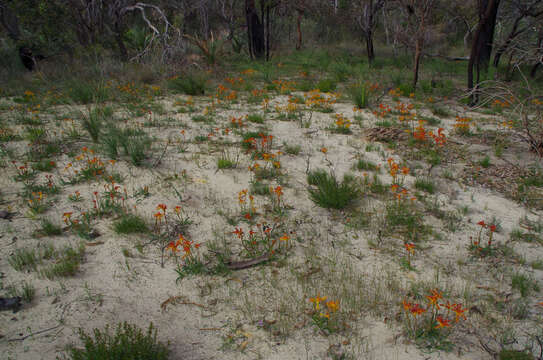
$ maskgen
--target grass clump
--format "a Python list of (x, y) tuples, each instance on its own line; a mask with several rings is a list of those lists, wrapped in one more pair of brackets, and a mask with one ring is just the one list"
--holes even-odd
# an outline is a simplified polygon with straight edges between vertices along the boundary
[(262, 115), (258, 114), (249, 114), (247, 117), (247, 119), (248, 121), (253, 123), (262, 124), (264, 123), (264, 119)]
[(518, 290), (521, 296), (524, 297), (528, 296), (531, 292), (539, 292), (539, 286), (535, 280), (527, 275), (522, 273), (514, 273), (511, 279), (511, 286), (514, 290)]
[(505, 350), (505, 349), (500, 351), (498, 359), (501, 360), (534, 360), (534, 358), (532, 354), (523, 351), (511, 350)]
[(140, 216), (133, 214), (126, 214), (120, 218), (117, 222), (115, 222), (113, 226), (114, 230), (117, 234), (127, 234), (142, 233), (146, 233), (148, 230), (147, 224), (145, 222)]
[(349, 93), (352, 100), (355, 104), (358, 109), (364, 109), (368, 107), (369, 105), (370, 90), (366, 84), (360, 84), (352, 87), (350, 89)]
[(103, 125), (105, 121), (105, 113), (106, 113), (103, 109), (99, 108), (93, 108), (95, 109), (89, 110), (88, 114), (84, 115), (82, 121), (82, 125), (84, 129), (88, 132), (93, 142), (97, 143), (100, 137), (102, 130)]
[(334, 174), (329, 173), (321, 169), (317, 169), (308, 174), (307, 178), (308, 184), (314, 186), (308, 189), (312, 201), (324, 208), (342, 209), (349, 205), (352, 201), (356, 199), (360, 192), (358, 187), (351, 175), (345, 175), (342, 182), (338, 182)]
[(487, 168), (490, 167), (491, 163), (490, 158), (489, 156), (485, 156), (479, 163), (483, 168)]
[(32, 283), (25, 281), (21, 281), (20, 286), (14, 285), (16, 284), (11, 284), (6, 287), (6, 292), (9, 297), (20, 297), (24, 303), (31, 303), (35, 296), (36, 291)]
[(157, 331), (151, 323), (146, 333), (136, 326), (125, 322), (118, 325), (115, 333), (111, 333), (108, 325), (104, 330), (94, 329), (93, 336), (79, 329), (79, 336), (83, 344), (83, 348), (70, 347), (68, 353), (71, 360), (85, 360), (89, 359), (98, 360), (167, 360), (169, 352), (168, 346), (157, 341)]
[(422, 191), (426, 192), (430, 194), (434, 194), (435, 193), (435, 189), (436, 187), (434, 182), (429, 178), (417, 178), (415, 181), (415, 188)]
[(46, 236), (57, 236), (62, 234), (62, 230), (60, 226), (56, 224), (55, 224), (48, 219), (44, 219), (41, 223), (41, 227), (40, 232)]
[(206, 80), (203, 76), (196, 74), (188, 74), (183, 77), (178, 77), (168, 80), (168, 86), (171, 91), (175, 93), (181, 93), (193, 96), (204, 95), (205, 91)]
[(59, 251), (55, 251), (54, 257), (56, 262), (40, 271), (40, 275), (50, 280), (62, 277), (67, 277), (75, 275), (78, 270), (83, 258), (85, 251), (85, 246), (81, 243), (76, 250), (72, 246), (67, 246), (63, 249)]
[(286, 153), (290, 155), (298, 155), (301, 151), (301, 145), (298, 145), (284, 144), (284, 148), (285, 152)]
[(370, 161), (362, 159), (359, 159), (355, 165), (355, 168), (361, 171), (378, 171), (378, 166), (374, 163)]
[(335, 91), (337, 85), (335, 81), (331, 79), (324, 79), (320, 81), (319, 81), (316, 87), (318, 88), (320, 92), (326, 93)]

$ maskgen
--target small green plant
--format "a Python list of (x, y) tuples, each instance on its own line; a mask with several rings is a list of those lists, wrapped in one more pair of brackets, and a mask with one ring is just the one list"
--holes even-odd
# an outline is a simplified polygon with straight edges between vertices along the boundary
[(79, 329), (79, 337), (83, 344), (83, 348), (70, 347), (68, 353), (71, 360), (118, 360), (122, 359), (139, 360), (167, 360), (169, 352), (168, 345), (157, 341), (157, 331), (151, 323), (146, 333), (136, 326), (125, 322), (118, 325), (114, 334), (110, 333), (109, 325), (104, 330), (94, 329), (92, 336)]
[(369, 105), (370, 90), (367, 84), (359, 84), (350, 88), (350, 93), (351, 99), (354, 103), (358, 109), (364, 109), (368, 107)]
[(360, 190), (357, 185), (353, 176), (346, 174), (344, 177), (342, 182), (338, 182), (335, 175), (324, 170), (319, 169), (310, 172), (307, 177), (308, 184), (314, 186), (309, 188), (308, 189), (312, 201), (324, 208), (329, 208), (340, 209), (344, 208), (354, 201), (360, 193)]
[(80, 265), (83, 260), (83, 257), (85, 253), (85, 244), (81, 244), (75, 249), (71, 246), (67, 246), (61, 250), (57, 250), (54, 255), (55, 259), (54, 263), (40, 270), (40, 275), (50, 280), (60, 277), (67, 277), (75, 275), (78, 270)]
[(335, 81), (331, 79), (324, 79), (320, 81), (319, 81), (316, 87), (321, 91), (321, 92), (326, 93), (330, 92), (335, 91), (337, 85)]
[(60, 226), (50, 221), (52, 220), (47, 219), (43, 219), (41, 223), (41, 228), (39, 231), (46, 236), (57, 236), (62, 234), (62, 230)]
[(206, 86), (206, 82), (205, 77), (199, 74), (186, 74), (185, 76), (177, 77), (173, 78), (168, 81), (168, 85), (169, 89), (176, 93), (182, 93), (193, 96), (204, 95)]
[(532, 261), (530, 265), (531, 265), (532, 269), (537, 270), (543, 270), (543, 260), (540, 259)]
[(514, 290), (518, 290), (522, 297), (526, 297), (534, 291), (539, 293), (539, 286), (535, 280), (527, 275), (522, 273), (514, 273), (511, 279), (511, 286)]
[(104, 122), (104, 112), (99, 108), (95, 108), (93, 109), (89, 109), (88, 114), (83, 114), (82, 124), (83, 128), (88, 132), (93, 142), (97, 143), (100, 137), (100, 136)]
[(284, 148), (285, 152), (286, 153), (290, 155), (297, 155), (300, 153), (301, 149), (301, 145), (296, 145), (284, 144)]
[(250, 186), (250, 190), (251, 194), (260, 195), (268, 195), (271, 193), (269, 184), (260, 181), (255, 179), (251, 182)]
[(114, 223), (113, 227), (115, 232), (119, 234), (127, 234), (144, 233), (148, 232), (148, 228), (146, 223), (140, 216), (133, 214), (125, 214), (118, 220)]
[(361, 171), (377, 171), (379, 170), (378, 166), (374, 163), (370, 161), (362, 159), (360, 159), (356, 162), (355, 167), (355, 168)]
[(508, 350), (504, 349), (500, 351), (498, 358), (500, 360), (535, 360), (534, 356), (530, 353), (524, 351), (512, 350)]
[(233, 159), (226, 151), (218, 158), (217, 163), (218, 170), (219, 169), (231, 169), (236, 167), (238, 162), (238, 159)]
[(20, 282), (20, 287), (14, 284), (8, 285), (6, 288), (8, 296), (13, 297), (20, 297), (24, 303), (31, 303), (35, 295), (36, 290), (32, 283), (25, 281)]
[(264, 123), (264, 119), (262, 115), (258, 114), (249, 114), (247, 117), (247, 119), (248, 121), (253, 123), (262, 124)]
[(490, 161), (490, 157), (489, 156), (485, 156), (482, 160), (481, 159), (479, 163), (483, 168), (487, 168), (490, 167), (491, 163)]
[(415, 188), (422, 191), (426, 192), (430, 194), (434, 194), (435, 192), (435, 183), (429, 178), (425, 178), (418, 177), (415, 181)]
[(68, 90), (68, 94), (72, 101), (79, 104), (101, 103), (107, 100), (110, 96), (110, 92), (107, 86), (101, 83), (95, 84), (88, 82), (77, 80), (76, 82), (75, 80), (69, 83), (70, 88)]
[(430, 108), (431, 112), (436, 116), (443, 118), (446, 118), (451, 116), (450, 112), (446, 109), (443, 107), (433, 104), (429, 106), (431, 107)]

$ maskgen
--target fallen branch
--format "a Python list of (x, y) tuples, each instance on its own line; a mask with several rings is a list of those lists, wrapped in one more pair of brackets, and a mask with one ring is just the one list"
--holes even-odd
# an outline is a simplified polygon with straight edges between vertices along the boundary
[(270, 255), (266, 254), (250, 260), (241, 261), (237, 262), (231, 262), (226, 264), (227, 267), (231, 270), (238, 270), (248, 268), (259, 264), (267, 261), (270, 259)]
[(22, 341), (32, 336), (36, 335), (53, 330), (54, 330), (62, 326), (62, 324), (59, 324), (59, 325), (49, 328), (41, 330), (34, 332), (22, 337), (18, 338), (9, 339), (6, 341), (10, 342), (17, 341)]

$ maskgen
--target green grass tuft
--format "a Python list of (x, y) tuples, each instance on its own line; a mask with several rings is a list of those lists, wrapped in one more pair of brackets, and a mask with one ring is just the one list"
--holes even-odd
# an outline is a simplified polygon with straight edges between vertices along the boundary
[(94, 329), (93, 336), (86, 333), (81, 329), (79, 329), (79, 337), (83, 344), (84, 348), (78, 348), (71, 346), (68, 352), (70, 359), (75, 360), (118, 360), (122, 359), (141, 360), (164, 360), (168, 359), (169, 350), (167, 346), (157, 341), (157, 331), (151, 323), (146, 333), (136, 326), (125, 322), (118, 325), (114, 334), (110, 333), (109, 325), (104, 330)]
[(343, 209), (356, 199), (360, 193), (360, 190), (355, 182), (353, 177), (349, 175), (345, 175), (342, 183), (338, 182), (334, 175), (329, 173), (322, 169), (318, 169), (310, 172), (307, 177), (308, 183), (313, 186), (308, 189), (311, 199), (318, 205), (324, 208)]
[(144, 220), (139, 216), (132, 214), (125, 214), (120, 219), (115, 222), (113, 226), (114, 230), (117, 234), (125, 234), (144, 233), (148, 232), (148, 227)]

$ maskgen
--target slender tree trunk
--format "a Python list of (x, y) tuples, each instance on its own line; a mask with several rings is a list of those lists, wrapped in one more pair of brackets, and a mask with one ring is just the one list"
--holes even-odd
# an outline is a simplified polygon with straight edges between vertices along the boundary
[(298, 9), (297, 24), (297, 32), (298, 38), (297, 36), (296, 50), (300, 50), (302, 46), (302, 39), (301, 22), (303, 15), (303, 11), (299, 10)]
[(270, 61), (270, 44), (271, 34), (270, 27), (271, 29), (270, 20), (270, 6), (268, 3), (266, 6), (266, 61)]
[(372, 63), (375, 57), (374, 47), (373, 40), (373, 33), (371, 29), (370, 29), (366, 32), (365, 36), (366, 40), (366, 45), (368, 60), (370, 64)]
[(413, 85), (413, 89), (417, 89), (416, 88), (418, 82), (419, 72), (420, 61), (422, 53), (423, 41), (424, 40), (419, 37), (416, 42), (415, 54), (414, 63), (414, 72)]

